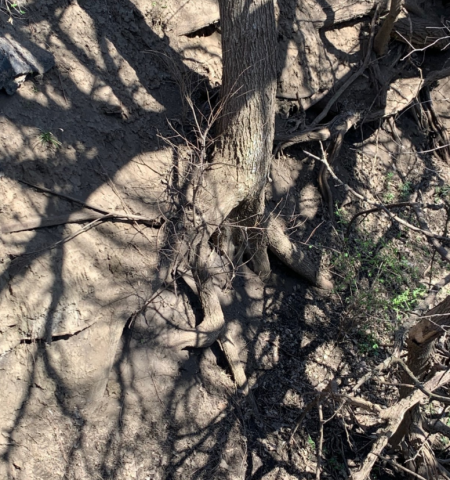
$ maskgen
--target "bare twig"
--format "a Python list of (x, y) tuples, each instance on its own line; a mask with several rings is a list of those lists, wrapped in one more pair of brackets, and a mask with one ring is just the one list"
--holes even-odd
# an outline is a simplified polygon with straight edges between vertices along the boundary
[(322, 405), (319, 401), (318, 407), (319, 421), (319, 431), (320, 429), (319, 437), (319, 441), (317, 451), (317, 459), (316, 476), (316, 480), (320, 480), (322, 467), (322, 461), (323, 439), (323, 431), (324, 427), (323, 414)]
[(393, 459), (388, 457), (385, 457), (381, 455), (377, 455), (380, 459), (389, 463), (396, 468), (407, 473), (412, 476), (419, 479), (420, 480), (428, 480), (422, 476), (405, 467), (401, 465)]
[[(78, 212), (70, 213), (53, 217), (37, 217), (29, 219), (23, 222), (13, 222), (9, 224), (5, 224), (0, 227), (0, 234), (13, 233), (40, 228), (55, 226), (70, 223), (80, 223), (93, 220), (99, 220), (103, 221), (110, 220), (116, 220), (138, 222), (142, 222), (149, 226), (159, 228), (164, 223), (161, 218), (151, 218), (139, 215), (134, 215), (125, 213), (111, 212), (100, 208), (92, 204), (84, 202), (78, 199), (55, 192), (44, 187), (37, 186), (24, 181), (19, 181), (43, 192), (58, 196), (65, 199), (79, 204), (98, 213)], [(165, 215), (161, 214), (162, 217)]]
[(45, 251), (54, 249), (61, 244), (67, 243), (81, 234), (100, 224), (104, 220), (106, 220), (108, 216), (103, 216), (95, 220), (84, 226), (72, 234), (50, 245), (37, 250), (20, 254), (20, 256), (28, 256)]
[(357, 198), (374, 206), (386, 212), (389, 217), (408, 228), (414, 231), (421, 233), (429, 238), (439, 239), (450, 242), (450, 238), (434, 234), (428, 230), (424, 230), (415, 226), (395, 215), (391, 214), (388, 210), (385, 205), (376, 203), (369, 200), (365, 197), (357, 192), (352, 188), (348, 185), (343, 182), (339, 179), (331, 168), (326, 158), (322, 158), (315, 155), (305, 150), (302, 151), (309, 156), (324, 163), (328, 171), (336, 182), (341, 186), (347, 191), (351, 193)]
[(403, 369), (410, 379), (412, 380), (413, 384), (409, 388), (417, 388), (428, 396), (430, 400), (436, 400), (448, 405), (450, 405), (450, 398), (434, 394), (426, 389), (423, 384), (413, 373), (409, 368), (404, 361), (399, 358), (392, 358), (393, 363), (398, 363)]
[[(375, 207), (361, 211), (355, 214), (351, 219), (347, 227), (346, 236), (348, 236), (352, 225), (359, 216), (366, 215), (377, 212), (384, 209), (380, 205), (379, 207)], [(413, 206), (415, 202), (397, 202), (399, 203), (387, 204), (383, 207), (389, 210), (409, 206)], [(444, 208), (444, 205), (439, 205), (433, 204), (427, 205), (421, 205), (425, 208), (430, 207), (434, 209), (440, 208)]]
[(378, 3), (371, 22), (370, 30), (370, 34), (367, 51), (362, 65), (341, 87), (333, 96), (327, 103), (327, 104), (322, 111), (313, 121), (309, 127), (313, 127), (319, 124), (321, 120), (323, 120), (329, 112), (332, 106), (357, 78), (362, 75), (367, 68), (369, 64), (371, 56), (373, 41), (375, 30), (375, 24), (378, 18), (379, 5)]

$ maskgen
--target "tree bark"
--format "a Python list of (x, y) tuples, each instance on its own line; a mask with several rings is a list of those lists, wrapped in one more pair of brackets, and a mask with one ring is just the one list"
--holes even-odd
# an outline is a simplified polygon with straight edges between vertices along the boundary
[[(437, 339), (443, 334), (450, 325), (450, 296), (447, 296), (443, 301), (433, 308), (417, 323), (410, 329), (407, 342), (408, 356), (407, 365), (413, 374), (419, 381), (423, 382), (430, 370), (430, 359)], [(434, 478), (434, 469), (433, 464), (435, 460), (430, 450), (423, 444), (426, 440), (422, 425), (423, 419), (419, 404), (407, 411), (400, 426), (393, 436), (390, 442), (393, 447), (398, 446), (403, 438), (408, 438), (407, 444), (416, 451), (420, 450), (420, 454), (408, 453), (408, 456), (416, 457), (414, 461), (408, 466), (427, 478)], [(402, 372), (402, 383), (411, 385), (412, 381), (406, 372)], [(400, 391), (401, 398), (407, 397), (411, 392), (411, 388), (403, 387)]]
[[(219, 137), (210, 172), (221, 172), (217, 181), (222, 182), (231, 173), (234, 189), (227, 192), (227, 197), (234, 197), (233, 208), (239, 206), (242, 201), (252, 202), (259, 197), (266, 183), (270, 166), (274, 132), (276, 81), (276, 27), (273, 0), (257, 0), (250, 2), (243, 0), (221, 0), (219, 4), (221, 17), (222, 33), (223, 67), (222, 92), (223, 109), (218, 124)], [(234, 171), (225, 173), (228, 166), (232, 166)], [(219, 197), (219, 203), (225, 199)]]
[[(216, 179), (215, 183), (227, 181), (228, 190), (218, 197), (220, 203), (226, 198), (234, 197), (234, 202), (229, 204), (231, 219), (245, 229), (260, 226), (264, 212), (264, 190), (271, 165), (274, 134), (275, 102), (277, 74), (276, 67), (276, 55), (277, 51), (275, 14), (273, 0), (259, 0), (250, 2), (245, 0), (219, 0), (222, 30), (223, 69), (222, 92), (223, 110), (218, 122), (219, 138), (212, 164), (214, 169), (222, 178)], [(264, 277), (268, 275), (270, 269), (267, 253), (267, 243), (263, 229), (258, 229), (249, 234), (248, 254), (253, 258), (253, 269)], [(233, 165), (233, 171), (224, 172), (221, 165)]]
[[(182, 226), (176, 230), (177, 241), (174, 253), (175, 270), (181, 265), (192, 269), (205, 318), (196, 331), (181, 331), (174, 341), (179, 346), (207, 347), (214, 343), (223, 330), (225, 322), (209, 271), (211, 259), (209, 241), (212, 234), (229, 217), (240, 228), (254, 227), (264, 211), (264, 189), (271, 163), (274, 132), (276, 81), (276, 27), (273, 0), (220, 0), (220, 9), (222, 30), (223, 74), (220, 114), (217, 124), (218, 134), (213, 155), (210, 163), (200, 164), (188, 194)], [(265, 258), (261, 248), (257, 256)], [(258, 245), (254, 243), (254, 249), (258, 251)]]

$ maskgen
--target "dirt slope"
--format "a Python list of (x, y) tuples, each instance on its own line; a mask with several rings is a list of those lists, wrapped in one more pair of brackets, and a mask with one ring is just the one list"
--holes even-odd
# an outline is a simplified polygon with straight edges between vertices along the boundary
[[(192, 152), (172, 127), (181, 132), (189, 117), (178, 87), (207, 86), (212, 93), (221, 80), (220, 30), (212, 27), (197, 36), (179, 35), (209, 25), (218, 18), (216, 2), (134, 1), (99, 2), (55, 0), (21, 1), (25, 14), (0, 12), (0, 35), (26, 39), (54, 54), (56, 66), (42, 77), (29, 78), (12, 97), (0, 91), (0, 274), (0, 429), (0, 479), (108, 479), (280, 479), (308, 478), (313, 474), (316, 422), (307, 422), (294, 446), (288, 442), (300, 412), (315, 393), (337, 374), (351, 380), (386, 353), (380, 346), (377, 359), (362, 351), (348, 335), (343, 317), (354, 316), (360, 323), (364, 306), (348, 307), (338, 291), (323, 297), (272, 259), (274, 274), (266, 285), (244, 265), (228, 293), (224, 311), (238, 340), (241, 357), (264, 419), (264, 428), (254, 422), (232, 379), (219, 348), (198, 352), (166, 348), (171, 328), (195, 327), (202, 309), (186, 283), (165, 286), (167, 253), (161, 223), (178, 212), (171, 189), (178, 188), (174, 176), (182, 174)], [(286, 130), (286, 120), (299, 113), (291, 99), (306, 84), (311, 104), (319, 102), (338, 80), (345, 77), (361, 60), (360, 43), (362, 24), (346, 24), (320, 33), (291, 2), (280, 2), (280, 50), (286, 58), (280, 67), (278, 127)], [(429, 201), (450, 182), (449, 166), (432, 156), (420, 157), (407, 153), (426, 140), (407, 117), (393, 135), (387, 128), (375, 136), (368, 130), (349, 139), (335, 169), (342, 179), (365, 193), (400, 196), (405, 183), (427, 182)], [(313, 258), (342, 277), (332, 254), (344, 250), (328, 218), (317, 184), (318, 165), (294, 148), (289, 155), (275, 161), (267, 196), (283, 213), (295, 241), (306, 243)], [(64, 223), (75, 212), (89, 213), (82, 202), (116, 215), (139, 215), (157, 223), (117, 220), (104, 222), (80, 233), (87, 223)], [(418, 268), (417, 281), (423, 280), (429, 264), (424, 239), (408, 247)], [(432, 94), (448, 128), (450, 83), (443, 79)], [(337, 478), (347, 467), (341, 457), (342, 442), (331, 436), (328, 456), (343, 467), (328, 466), (327, 475)], [(55, 217), (61, 218), (61, 225), (12, 233), (4, 232)], [(331, 184), (338, 205), (353, 213), (357, 208), (349, 197)], [(389, 221), (369, 220), (367, 230), (389, 238)], [(442, 233), (448, 220), (436, 213), (430, 225)], [(364, 78), (355, 90), (362, 97), (370, 86)], [(302, 64), (306, 51), (321, 70)], [(432, 269), (432, 281), (441, 276), (442, 265)], [(337, 107), (346, 108), (354, 98), (350, 94)], [(389, 338), (382, 326), (379, 343)], [(54, 193), (35, 189), (31, 185), (44, 187)], [(56, 194), (77, 198), (80, 204)]]

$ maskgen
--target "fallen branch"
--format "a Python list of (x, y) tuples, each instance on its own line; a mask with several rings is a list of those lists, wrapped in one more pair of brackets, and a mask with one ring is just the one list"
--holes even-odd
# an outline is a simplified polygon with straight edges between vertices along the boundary
[(432, 236), (427, 223), (423, 213), (420, 207), (420, 203), (412, 205), (419, 223), (423, 232), (428, 232), (427, 237), (429, 242), (441, 257), (445, 261), (450, 263), (450, 252), (446, 249), (439, 243), (438, 239), (447, 239), (447, 237)]
[(316, 480), (320, 480), (322, 468), (322, 461), (323, 439), (323, 431), (324, 427), (323, 412), (322, 405), (319, 401), (318, 407), (319, 421), (319, 441), (317, 451), (317, 459), (316, 476)]
[(107, 219), (107, 215), (106, 215), (94, 220), (76, 231), (72, 234), (50, 245), (34, 251), (22, 253), (18, 256), (28, 256), (36, 254), (44, 251), (51, 250), (55, 248), (61, 244), (67, 243), (75, 238), (81, 234), (99, 225), (102, 221)]
[(378, 455), (378, 456), (381, 460), (389, 463), (396, 468), (407, 473), (420, 480), (427, 480), (426, 478), (401, 465), (397, 462), (391, 458)]
[[(349, 236), (351, 227), (358, 217), (383, 210), (380, 205), (380, 207), (375, 207), (361, 211), (355, 214), (351, 219), (347, 227), (346, 234), (347, 238)], [(383, 207), (389, 210), (402, 207), (409, 206), (413, 206), (416, 202), (397, 202), (399, 203), (387, 204)], [(425, 208), (439, 209), (444, 208), (444, 205), (428, 204), (418, 204)]]
[(93, 211), (87, 212), (80, 211), (52, 217), (35, 217), (22, 221), (7, 223), (0, 225), (0, 234), (7, 234), (30, 230), (34, 230), (40, 228), (46, 228), (71, 223), (81, 223), (94, 220), (106, 221), (107, 220), (115, 220), (137, 222), (143, 223), (154, 228), (160, 228), (164, 222), (163, 214), (158, 218), (151, 218), (143, 216), (124, 213), (111, 212), (98, 207), (90, 203), (83, 202), (83, 201), (48, 189), (44, 187), (40, 187), (21, 180), (20, 182), (45, 193), (51, 194), (81, 205)]
[(398, 363), (402, 367), (404, 371), (414, 384), (406, 386), (412, 388), (417, 388), (428, 396), (430, 400), (435, 400), (441, 402), (445, 404), (450, 405), (450, 398), (438, 395), (436, 395), (429, 391), (424, 387), (422, 382), (416, 377), (403, 360), (399, 358), (392, 358), (393, 363)]
[[(350, 477), (351, 480), (366, 480), (379, 456), (388, 443), (390, 439), (398, 429), (403, 420), (405, 413), (410, 409), (419, 403), (427, 399), (429, 396), (420, 390), (416, 390), (393, 406), (380, 412), (380, 418), (388, 421), (388, 425), (378, 432), (379, 437), (374, 443), (370, 452), (365, 459), (359, 471), (353, 473)], [(450, 371), (435, 374), (432, 378), (423, 385), (427, 391), (432, 392), (438, 388), (442, 387), (450, 382)]]

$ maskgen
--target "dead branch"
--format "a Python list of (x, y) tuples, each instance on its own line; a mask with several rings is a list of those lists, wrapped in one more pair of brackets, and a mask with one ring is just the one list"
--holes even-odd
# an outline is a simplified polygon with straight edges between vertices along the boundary
[(416, 377), (406, 364), (399, 358), (392, 358), (393, 363), (398, 363), (402, 367), (404, 371), (414, 384), (412, 385), (406, 385), (407, 387), (412, 388), (417, 388), (427, 395), (430, 400), (436, 400), (448, 405), (450, 405), (450, 398), (434, 394), (425, 389), (422, 382)]
[[(358, 217), (383, 210), (381, 207), (374, 207), (369, 209), (363, 210), (354, 214), (349, 223), (346, 232), (346, 236), (348, 237), (350, 233), (351, 227)], [(387, 204), (383, 207), (389, 210), (409, 206), (413, 206), (414, 202), (397, 202), (399, 203)], [(434, 210), (444, 208), (444, 205), (428, 204), (418, 204), (425, 208), (430, 208)]]
[(369, 200), (365, 197), (357, 192), (352, 188), (348, 185), (341, 181), (336, 175), (330, 166), (326, 158), (319, 157), (305, 150), (302, 151), (309, 156), (324, 163), (328, 171), (336, 182), (341, 186), (348, 192), (354, 195), (358, 199), (373, 205), (377, 208), (386, 212), (391, 219), (393, 219), (399, 223), (412, 230), (421, 233), (429, 238), (438, 239), (448, 241), (450, 241), (449, 237), (442, 236), (434, 234), (428, 230), (424, 230), (413, 225), (397, 216), (390, 213), (386, 208), (384, 204), (378, 204)]
[[(378, 457), (381, 453), (402, 422), (406, 412), (419, 403), (427, 399), (429, 396), (420, 390), (416, 390), (393, 406), (380, 412), (380, 418), (388, 421), (388, 425), (378, 432), (378, 438), (374, 443), (370, 452), (363, 462), (359, 471), (352, 474), (350, 480), (366, 480), (368, 477)], [(423, 385), (427, 391), (432, 392), (438, 388), (442, 387), (450, 382), (450, 371), (435, 374), (432, 378)]]
[(375, 414), (379, 414), (382, 409), (379, 405), (369, 401), (362, 398), (351, 395), (335, 393), (333, 391), (333, 396), (343, 400), (348, 403), (356, 407), (364, 409), (369, 411)]
[(107, 220), (109, 216), (105, 215), (99, 218), (94, 220), (76, 231), (72, 234), (48, 246), (35, 250), (28, 252), (23, 253), (18, 256), (30, 256), (46, 251), (51, 250), (62, 244), (67, 243), (83, 233), (99, 225), (103, 220)]
[[(362, 124), (380, 120), (398, 114), (410, 105), (412, 101), (416, 98), (424, 84), (425, 80), (415, 77), (409, 78), (399, 78), (392, 83), (387, 91), (386, 106), (382, 108), (369, 113), (363, 111), (353, 112), (355, 122), (349, 128), (349, 129), (361, 120)], [(293, 145), (313, 141), (325, 141), (334, 137), (336, 128), (342, 124), (342, 122), (348, 120), (348, 112), (337, 116), (327, 124), (319, 127), (311, 125), (305, 130), (297, 134), (289, 135), (277, 135), (273, 141), (279, 142), (274, 151), (274, 155), (278, 155), (283, 149)]]
[(420, 480), (428, 480), (422, 476), (405, 467), (401, 465), (393, 459), (391, 458), (378, 455), (378, 456), (381, 460), (389, 463), (397, 469), (405, 472), (414, 477), (419, 479)]
[(317, 451), (317, 459), (316, 476), (316, 480), (320, 480), (322, 467), (322, 460), (323, 438), (323, 433), (324, 427), (323, 412), (322, 405), (319, 401), (318, 407), (319, 421), (319, 441)]
[(107, 214), (108, 212), (88, 202), (83, 201), (74, 197), (70, 196), (48, 189), (44, 187), (35, 185), (28, 182), (24, 180), (18, 180), (19, 182), (31, 187), (39, 191), (63, 198), (70, 201), (78, 204), (82, 206), (98, 212), (103, 214)]
[(93, 211), (87, 212), (80, 211), (52, 217), (34, 217), (26, 220), (7, 223), (0, 225), (0, 234), (7, 234), (30, 230), (55, 226), (71, 223), (82, 223), (87, 221), (98, 220), (102, 221), (111, 220), (116, 220), (137, 222), (141, 222), (151, 227), (158, 228), (162, 226), (165, 215), (161, 213), (161, 217), (150, 218), (145, 216), (107, 211), (92, 204), (48, 189), (31, 184), (25, 181), (20, 180), (20, 182), (45, 193), (51, 194), (81, 205)]
[(415, 12), (407, 16), (403, 16), (397, 20), (392, 33), (396, 40), (400, 41), (408, 45), (411, 49), (410, 53), (419, 52), (429, 49), (442, 50), (448, 46), (450, 40), (449, 35), (448, 28), (441, 20), (439, 16), (429, 12), (421, 15)]

